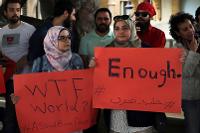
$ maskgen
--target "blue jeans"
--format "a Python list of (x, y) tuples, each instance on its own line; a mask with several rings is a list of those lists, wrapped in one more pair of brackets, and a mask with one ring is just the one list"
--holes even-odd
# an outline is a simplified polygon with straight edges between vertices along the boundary
[(186, 133), (200, 133), (200, 100), (183, 100), (182, 103), (182, 107), (184, 114), (185, 119), (184, 122), (185, 120)]

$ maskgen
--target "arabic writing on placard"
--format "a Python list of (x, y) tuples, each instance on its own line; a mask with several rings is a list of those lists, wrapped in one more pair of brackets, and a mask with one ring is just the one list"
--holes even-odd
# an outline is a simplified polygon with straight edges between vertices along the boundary
[(182, 72), (182, 65), (180, 61), (181, 50), (179, 49), (147, 48), (149, 49), (139, 48), (95, 48), (95, 57), (97, 62), (97, 66), (95, 68), (94, 77), (93, 106), (97, 108), (121, 109), (130, 110), (152, 111), (159, 112), (177, 112), (177, 113), (181, 111), (181, 104)]
[(127, 98), (124, 99), (120, 97), (118, 97), (110, 99), (110, 101), (112, 104), (123, 105), (127, 104), (132, 105), (130, 104), (134, 105), (138, 104), (141, 105), (141, 104), (146, 106), (150, 106), (154, 105), (155, 107), (155, 105), (160, 106), (164, 109), (171, 109), (175, 104), (175, 102), (173, 100), (164, 102), (161, 102), (159, 99), (153, 98), (149, 100), (139, 100), (135, 98), (131, 98), (127, 99)]

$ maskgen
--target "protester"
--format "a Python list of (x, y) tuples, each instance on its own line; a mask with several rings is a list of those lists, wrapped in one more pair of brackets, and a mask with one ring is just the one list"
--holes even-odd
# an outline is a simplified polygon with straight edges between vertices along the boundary
[(28, 65), (27, 58), (29, 42), (29, 39), (32, 34), (35, 30), (35, 28), (31, 25), (24, 22), (20, 20), (21, 8), (21, 4), (19, 0), (6, 0), (4, 4), (4, 14), (5, 16), (8, 20), (8, 24), (1, 29), (0, 36), (0, 50), (2, 54), (1, 61), (2, 59), (4, 63), (6, 68), (6, 73), (5, 77), (7, 82), (6, 83), (6, 107), (5, 112), (4, 127), (3, 132), (6, 133), (18, 133), (19, 131), (17, 123), (15, 114), (15, 110), (10, 99), (10, 94), (14, 92), (13, 85), (13, 78), (12, 80), (13, 73), (27, 73), (31, 71), (31, 67)]
[(148, 2), (142, 2), (137, 6), (135, 14), (136, 20), (136, 24), (137, 34), (141, 40), (142, 42), (142, 47), (148, 47), (152, 48), (156, 47), (161, 48), (165, 47), (166, 40), (164, 32), (159, 29), (156, 28), (151, 25), (150, 21), (156, 13), (154, 7)]
[(20, 20), (21, 8), (21, 4), (19, 0), (7, 0), (4, 5), (4, 13), (9, 23), (1, 29), (0, 38), (0, 50), (2, 54), (3, 57), (2, 58), (6, 61), (7, 58), (12, 60), (13, 61), (17, 64), (17, 73), (21, 73), (28, 72), (32, 69), (27, 65), (27, 60), (28, 48), (29, 44), (28, 42), (30, 37), (35, 30), (35, 28), (31, 25), (24, 22)]
[(33, 34), (30, 39), (29, 43), (30, 43), (28, 56), (28, 60), (31, 65), (35, 59), (44, 55), (45, 53), (44, 49), (43, 42), (48, 30), (52, 27), (55, 26), (61, 26), (65, 24), (63, 23), (68, 23), (76, 20), (75, 13), (75, 8), (73, 4), (68, 0), (69, 1), (64, 0), (60, 0), (56, 3), (54, 11), (54, 16), (47, 19), (44, 24), (41, 25)]
[[(142, 133), (151, 133), (154, 131), (153, 130), (152, 126), (144, 127), (135, 127), (136, 124), (134, 124), (140, 122), (140, 118), (138, 122), (137, 120), (138, 120), (136, 116), (131, 115), (133, 111), (133, 115), (134, 114), (136, 113), (134, 111), (116, 110), (106, 110), (108, 109), (104, 110), (106, 124), (110, 133), (135, 133), (133, 132)], [(105, 47), (116, 47), (127, 48), (125, 47), (136, 48), (141, 47), (141, 42), (139, 38), (137, 36), (135, 26), (132, 22), (132, 20), (126, 15), (122, 15), (124, 16), (115, 16), (114, 19), (114, 31), (115, 39), (108, 45)], [(90, 61), (89, 67), (94, 67), (96, 66), (96, 62), (94, 58)]]
[[(112, 20), (112, 15), (109, 9), (107, 8), (98, 8), (94, 15), (95, 24), (96, 28), (92, 31), (87, 34), (81, 38), (79, 50), (79, 54), (80, 54), (84, 62), (84, 67), (87, 68), (90, 60), (94, 55), (94, 48), (97, 47), (103, 47), (108, 44), (111, 43), (114, 38), (112, 30), (111, 31), (110, 27)], [(84, 132), (85, 133), (95, 133), (99, 132), (100, 133), (105, 131), (97, 131), (98, 129), (96, 128), (100, 127), (99, 130), (104, 130), (103, 124), (102, 121), (102, 113), (99, 109), (98, 119), (97, 120), (97, 124), (92, 127)], [(100, 126), (97, 126), (98, 125)]]
[[(64, 27), (60, 26), (54, 26), (49, 29), (45, 38), (44, 39), (44, 45), (45, 55), (44, 55), (41, 57), (39, 57), (35, 60), (34, 61), (33, 65), (32, 72), (45, 72), (62, 71), (69, 70), (82, 69), (83, 67), (83, 63), (80, 56), (77, 54), (71, 52), (71, 35), (69, 31), (69, 30)], [(12, 100), (15, 105), (16, 103), (19, 99), (17, 96), (11, 95)], [(75, 131), (77, 132), (72, 132), (75, 133), (82, 133), (82, 131)]]
[[(141, 43), (143, 48), (164, 48), (165, 46), (166, 40), (164, 32), (152, 26), (150, 22), (151, 20), (156, 14), (155, 8), (148, 2), (142, 2), (137, 6), (135, 14), (137, 34), (140, 39), (141, 39), (142, 43)], [(136, 121), (141, 121), (140, 123), (138, 122), (135, 125), (135, 126), (146, 127), (150, 126), (157, 130), (159, 133), (163, 133), (166, 125), (166, 118), (165, 113), (156, 112), (136, 111), (132, 111), (131, 115), (128, 111), (128, 115), (132, 116), (133, 117), (135, 116)]]
[(194, 20), (193, 16), (187, 13), (181, 12), (172, 15), (169, 21), (170, 27), (170, 33), (172, 36), (176, 41), (175, 47), (182, 48), (184, 52), (183, 51), (184, 58), (182, 58), (183, 64), (182, 93), (182, 109), (184, 113), (185, 129), (186, 133), (200, 133), (200, 80), (200, 52), (199, 39), (195, 34), (195, 30), (193, 26)]
[(112, 15), (109, 9), (105, 8), (99, 8), (95, 13), (94, 17), (95, 19), (95, 23), (96, 27), (95, 30), (87, 34), (83, 37), (82, 36), (79, 49), (79, 53), (83, 59), (85, 66), (87, 69), (90, 60), (94, 55), (94, 48), (97, 47), (103, 47), (110, 43), (111, 43), (114, 38), (113, 33), (110, 28), (110, 25), (112, 21)]
[[(51, 28), (50, 28), (44, 40), (44, 44), (45, 56), (44, 54), (41, 58), (37, 58), (34, 62), (32, 71), (35, 72), (36, 72), (43, 71), (41, 72), (48, 71), (60, 71), (76, 69), (81, 69), (83, 68), (83, 64), (81, 59), (79, 55), (76, 54), (71, 52), (71, 36), (68, 30), (65, 28), (61, 26), (55, 26)], [(40, 62), (42, 59), (42, 70), (39, 70), (40, 66)]]

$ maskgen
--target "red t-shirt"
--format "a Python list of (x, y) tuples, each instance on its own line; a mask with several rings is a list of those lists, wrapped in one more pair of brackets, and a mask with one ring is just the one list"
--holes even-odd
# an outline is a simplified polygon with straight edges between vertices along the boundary
[(150, 24), (149, 29), (144, 32), (143, 33), (139, 31), (137, 33), (138, 36), (141, 40), (146, 46), (147, 47), (151, 47), (164, 48), (165, 46), (166, 40), (164, 32), (154, 27), (153, 28)]

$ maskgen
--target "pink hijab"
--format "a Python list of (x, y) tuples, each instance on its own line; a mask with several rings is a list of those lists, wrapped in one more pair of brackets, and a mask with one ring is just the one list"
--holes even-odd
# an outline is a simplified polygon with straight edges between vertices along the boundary
[(55, 26), (51, 28), (48, 31), (46, 36), (45, 37), (43, 44), (44, 44), (44, 48), (46, 55), (46, 56), (48, 60), (55, 70), (60, 71), (64, 71), (72, 57), (72, 53), (71, 50), (65, 52), (61, 52), (58, 48), (58, 37), (61, 31), (63, 30), (67, 30), (69, 33), (69, 30), (64, 27), (60, 26)]

